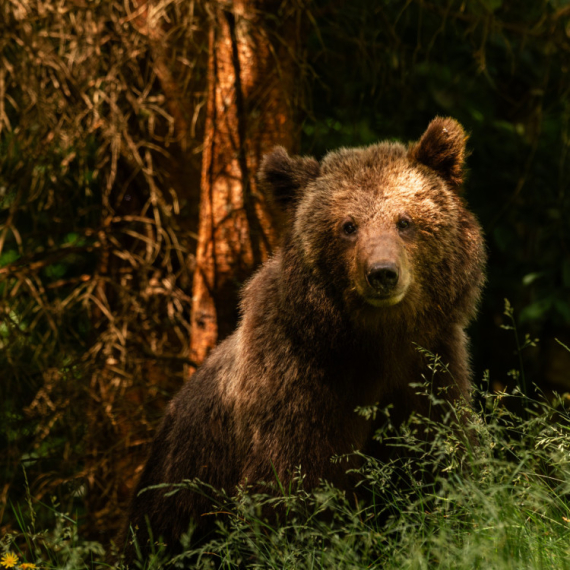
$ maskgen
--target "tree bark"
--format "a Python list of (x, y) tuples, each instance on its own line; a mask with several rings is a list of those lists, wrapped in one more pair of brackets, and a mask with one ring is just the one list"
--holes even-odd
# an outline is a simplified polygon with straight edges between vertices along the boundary
[(301, 14), (298, 8), (288, 7), (286, 3), (264, 0), (236, 0), (232, 2), (217, 2), (212, 5), (209, 44), (208, 97), (202, 169), (201, 196), (197, 252), (193, 288), (190, 359), (200, 365), (215, 344), (233, 331), (238, 317), (238, 294), (240, 286), (277, 246), (276, 214), (257, 183), (256, 176), (263, 155), (276, 145), (282, 145), (289, 149), (296, 145), (297, 135), (294, 117), (299, 81), (295, 80), (300, 68), (296, 59), (299, 43)]

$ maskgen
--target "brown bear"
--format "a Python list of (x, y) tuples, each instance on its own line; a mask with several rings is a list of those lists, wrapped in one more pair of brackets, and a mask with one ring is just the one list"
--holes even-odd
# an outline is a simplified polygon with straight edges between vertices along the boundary
[[(460, 196), (467, 134), (454, 119), (435, 118), (419, 141), (408, 146), (391, 142), (330, 152), (320, 163), (311, 158), (290, 157), (282, 147), (265, 157), (259, 177), (288, 219), (280, 250), (260, 268), (244, 289), (238, 330), (220, 344), (170, 403), (132, 501), (130, 521), (143, 552), (148, 552), (149, 529), (173, 551), (192, 520), (200, 528), (213, 518), (200, 516), (212, 509), (205, 496), (186, 490), (169, 496), (161, 488), (138, 493), (151, 485), (197, 479), (230, 492), (240, 483), (279, 480), (286, 485), (299, 465), (308, 489), (325, 479), (340, 487), (348, 487), (347, 463), (331, 462), (331, 456), (372, 449), (373, 424), (354, 411), (359, 406), (392, 404), (392, 420), (401, 422), (412, 412), (430, 414), (428, 403), (410, 384), (420, 381), (426, 367), (425, 357), (417, 349), (417, 345), (441, 356), (450, 371), (434, 378), (447, 400), (470, 399), (470, 375), (465, 327), (474, 315), (484, 279), (485, 252), (480, 227)], [(127, 560), (135, 555), (132, 547), (127, 547)]]

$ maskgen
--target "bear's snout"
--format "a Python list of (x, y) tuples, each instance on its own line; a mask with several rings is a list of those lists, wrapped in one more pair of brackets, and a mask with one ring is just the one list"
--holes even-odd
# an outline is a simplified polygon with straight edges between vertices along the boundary
[(395, 263), (389, 262), (378, 262), (370, 265), (367, 272), (366, 277), (368, 284), (376, 291), (380, 293), (387, 294), (396, 287), (399, 279), (399, 268)]
[(357, 247), (353, 277), (357, 292), (372, 306), (383, 307), (394, 305), (400, 302), (405, 296), (410, 284), (411, 276), (405, 247), (399, 237), (393, 233), (380, 231), (372, 227), (366, 233), (362, 231)]

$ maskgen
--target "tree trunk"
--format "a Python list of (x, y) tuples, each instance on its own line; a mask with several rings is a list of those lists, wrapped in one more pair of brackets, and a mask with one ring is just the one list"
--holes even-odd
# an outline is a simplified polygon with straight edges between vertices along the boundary
[(297, 138), (294, 116), (296, 104), (299, 69), (296, 60), (301, 14), (297, 8), (286, 8), (286, 3), (264, 0), (236, 0), (232, 2), (215, 2), (212, 6), (212, 24), (209, 41), (208, 99), (203, 158), (198, 244), (193, 289), (190, 359), (200, 365), (217, 341), (232, 333), (238, 318), (238, 294), (240, 286), (276, 247), (277, 239), (275, 212), (257, 184), (256, 175), (263, 156), (276, 144), (292, 149)]

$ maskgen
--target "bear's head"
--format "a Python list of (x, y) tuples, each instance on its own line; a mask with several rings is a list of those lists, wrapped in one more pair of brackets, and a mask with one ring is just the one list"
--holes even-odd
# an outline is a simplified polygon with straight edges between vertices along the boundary
[(466, 133), (454, 119), (435, 118), (419, 141), (406, 147), (400, 143), (385, 142), (362, 148), (342, 149), (328, 153), (320, 163), (310, 158), (289, 157), (283, 148), (278, 148), (265, 158), (261, 171), (261, 180), (270, 187), (276, 203), (290, 213), (290, 232), (286, 247), (293, 247), (318, 279), (340, 293), (348, 308), (390, 313), (406, 308), (417, 312), (429, 307), (432, 314), (434, 307), (443, 314), (458, 310), (468, 319), (473, 313), (483, 279), (484, 249), (478, 224), (466, 209), (460, 194), (464, 168)]

